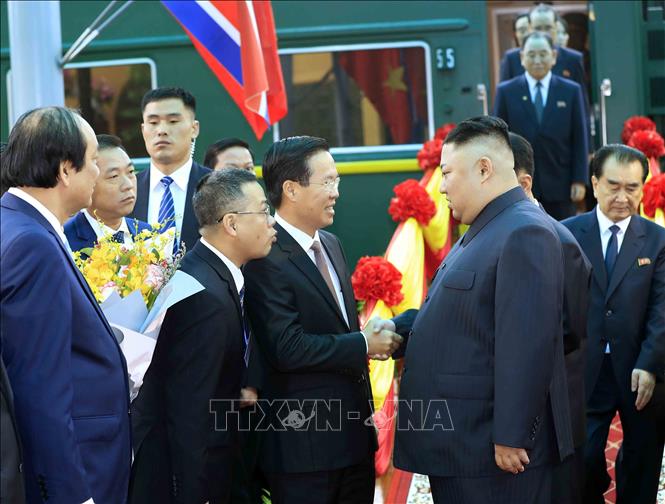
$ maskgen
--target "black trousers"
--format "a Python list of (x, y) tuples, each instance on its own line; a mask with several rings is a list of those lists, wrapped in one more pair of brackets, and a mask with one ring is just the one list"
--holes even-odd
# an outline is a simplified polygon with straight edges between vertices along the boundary
[(335, 470), (321, 471), (302, 473), (267, 473), (272, 504), (372, 504), (374, 497), (375, 480), (374, 459), (373, 455), (366, 460), (359, 464)]
[(616, 468), (617, 504), (652, 504), (656, 501), (663, 450), (663, 443), (659, 431), (657, 412), (653, 398), (642, 411), (637, 411), (634, 404), (636, 394), (633, 393), (631, 402), (624, 399), (625, 395), (620, 393), (621, 388), (630, 387), (630, 383), (617, 383), (613, 370), (610, 354), (604, 356), (600, 374), (587, 406), (587, 442), (585, 452), (585, 475), (584, 504), (605, 504), (603, 495), (609, 486), (611, 479), (606, 469), (605, 450), (610, 425), (618, 410), (623, 430), (623, 442), (621, 448), (621, 456), (617, 457)]
[(573, 455), (553, 466), (552, 491), (552, 504), (583, 504), (582, 500), (584, 485), (584, 456), (585, 450), (584, 445), (576, 448)]
[(553, 202), (541, 201), (539, 200), (542, 205), (545, 209), (548, 214), (554, 218), (559, 221), (575, 215), (576, 213), (576, 209), (575, 204), (571, 201)]
[(499, 476), (471, 478), (445, 477), (429, 477), (433, 500), (434, 504), (551, 504), (552, 470), (552, 465), (544, 465), (538, 467), (530, 468), (516, 475), (506, 473)]

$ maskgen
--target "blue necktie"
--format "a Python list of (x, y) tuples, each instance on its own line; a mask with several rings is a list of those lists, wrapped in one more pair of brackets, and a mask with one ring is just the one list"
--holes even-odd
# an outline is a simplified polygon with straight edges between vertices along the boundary
[[(160, 181), (164, 187), (164, 192), (160, 204), (158, 216), (158, 221), (161, 225), (162, 223), (161, 234), (172, 228), (176, 229), (174, 205), (174, 202), (170, 187), (173, 182), (172, 178), (168, 176), (164, 176)], [(178, 239), (176, 235), (174, 240), (173, 251), (175, 254), (178, 249)]]
[(618, 245), (617, 234), (620, 229), (617, 225), (612, 225), (609, 229), (612, 234), (608, 242), (605, 255), (605, 264), (608, 282), (611, 278), (616, 261), (618, 253)]
[(540, 80), (536, 84), (536, 91), (534, 103), (536, 115), (537, 120), (539, 124), (542, 122), (544, 107), (542, 91), (542, 84)]
[(121, 230), (112, 235), (112, 241), (120, 244), (124, 244), (124, 231)]
[(249, 344), (250, 334), (249, 330), (248, 330), (245, 318), (244, 301), (245, 287), (243, 286), (239, 292), (239, 296), (241, 308), (242, 321), (243, 331), (243, 358), (246, 366), (248, 366), (250, 348)]

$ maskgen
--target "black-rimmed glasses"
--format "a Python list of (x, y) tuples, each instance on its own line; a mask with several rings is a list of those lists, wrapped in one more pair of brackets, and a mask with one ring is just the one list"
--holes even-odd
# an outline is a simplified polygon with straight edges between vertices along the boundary
[(223, 215), (218, 219), (217, 218), (217, 223), (220, 223), (226, 215), (232, 214), (241, 215), (261, 215), (261, 214), (265, 216), (268, 221), (271, 216), (271, 208), (267, 206), (265, 210), (259, 211), (232, 211), (228, 212)]

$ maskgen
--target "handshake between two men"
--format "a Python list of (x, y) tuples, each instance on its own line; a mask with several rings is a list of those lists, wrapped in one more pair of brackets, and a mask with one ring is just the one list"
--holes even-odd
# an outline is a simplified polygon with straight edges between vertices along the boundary
[(380, 360), (387, 360), (399, 348), (403, 341), (403, 337), (396, 333), (396, 328), (395, 323), (391, 320), (387, 320), (375, 317), (368, 322), (362, 331), (367, 343), (368, 350), (367, 353), (371, 359)]

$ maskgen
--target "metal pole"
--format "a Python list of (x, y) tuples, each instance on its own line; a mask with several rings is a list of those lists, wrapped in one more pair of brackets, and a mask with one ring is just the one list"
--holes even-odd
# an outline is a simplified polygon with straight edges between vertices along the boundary
[(477, 86), (477, 99), (482, 102), (483, 115), (488, 115), (488, 103), (486, 85), (480, 82)]
[(59, 1), (19, 1), (9, 0), (8, 5), (8, 16), (11, 75), (11, 95), (9, 115), (10, 127), (14, 124), (20, 115), (33, 108), (45, 106), (64, 106), (65, 100), (63, 74), (59, 63), (62, 49)]
[(607, 116), (606, 103), (605, 98), (611, 96), (612, 92), (611, 81), (609, 78), (604, 78), (601, 83), (600, 88), (600, 104), (601, 124), (602, 144), (603, 146), (607, 145)]

